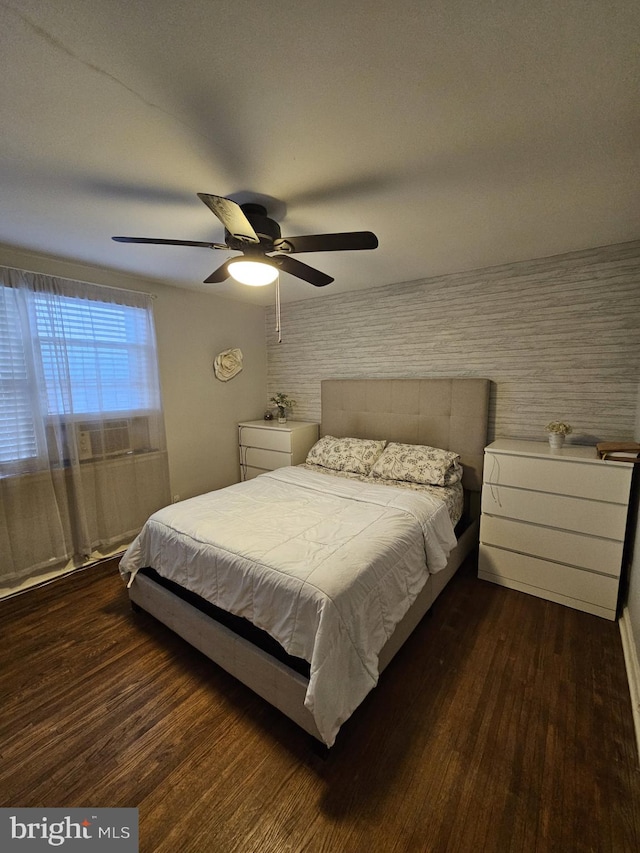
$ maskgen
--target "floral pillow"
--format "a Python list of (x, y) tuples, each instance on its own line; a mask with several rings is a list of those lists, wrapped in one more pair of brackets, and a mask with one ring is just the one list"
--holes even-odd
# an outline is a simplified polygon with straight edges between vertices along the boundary
[(452, 485), (460, 481), (462, 477), (462, 467), (459, 461), (459, 455), (453, 452), (427, 446), (390, 443), (374, 464), (371, 473), (372, 477), (405, 481), (422, 484), (443, 486)]
[(365, 475), (369, 474), (374, 464), (383, 451), (386, 444), (385, 440), (380, 441), (352, 438), (338, 438), (331, 436), (325, 436), (314, 444), (307, 456), (306, 462), (337, 471), (346, 471)]

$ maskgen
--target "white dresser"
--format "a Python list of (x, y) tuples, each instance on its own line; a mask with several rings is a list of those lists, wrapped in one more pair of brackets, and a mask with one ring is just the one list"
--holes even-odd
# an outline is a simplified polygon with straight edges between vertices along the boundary
[(478, 577), (609, 619), (615, 620), (633, 466), (626, 463), (599, 460), (595, 447), (567, 446), (560, 450), (551, 450), (547, 443), (500, 439), (485, 448)]
[(255, 420), (238, 424), (241, 480), (248, 480), (266, 471), (286, 466), (299, 464), (305, 461), (308, 451), (318, 439), (318, 424), (309, 422), (295, 421), (288, 421), (284, 424), (280, 424), (276, 421)]

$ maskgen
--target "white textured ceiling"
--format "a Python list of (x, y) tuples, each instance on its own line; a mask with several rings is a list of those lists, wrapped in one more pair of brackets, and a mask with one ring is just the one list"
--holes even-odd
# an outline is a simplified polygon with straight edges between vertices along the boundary
[[(639, 82), (640, 4), (635, 0), (350, 0), (23, 0), (0, 0), (1, 186), (0, 243), (189, 287), (196, 286), (232, 253), (193, 248), (116, 244), (109, 237), (127, 235), (210, 241), (223, 241), (223, 227), (195, 194), (262, 194), (274, 198), (283, 236), (351, 230), (374, 230), (381, 245), (374, 251), (304, 255), (299, 258), (336, 277), (335, 283), (321, 290), (282, 274), (283, 301), (426, 277), (640, 238), (639, 165)], [(267, 304), (273, 300), (272, 289), (226, 284), (212, 286), (217, 293)]]

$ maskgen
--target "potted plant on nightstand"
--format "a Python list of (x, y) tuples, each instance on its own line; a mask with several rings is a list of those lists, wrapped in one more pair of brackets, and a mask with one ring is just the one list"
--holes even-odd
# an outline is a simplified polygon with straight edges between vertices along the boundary
[(290, 398), (284, 393), (279, 392), (269, 399), (278, 409), (278, 422), (282, 424), (287, 422), (287, 412), (293, 409), (296, 405), (296, 401)]
[(548, 434), (549, 443), (551, 448), (558, 449), (562, 447), (566, 436), (572, 432), (572, 428), (569, 424), (559, 421), (552, 421), (545, 428)]

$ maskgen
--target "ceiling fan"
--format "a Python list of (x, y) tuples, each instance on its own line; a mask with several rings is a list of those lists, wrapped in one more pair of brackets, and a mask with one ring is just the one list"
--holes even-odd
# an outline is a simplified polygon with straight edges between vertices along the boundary
[(111, 239), (118, 242), (189, 246), (238, 251), (242, 253), (242, 257), (228, 259), (206, 279), (204, 283), (219, 283), (231, 276), (242, 283), (256, 285), (266, 285), (276, 280), (280, 269), (317, 287), (329, 285), (334, 279), (328, 275), (294, 258), (293, 253), (374, 249), (379, 245), (376, 235), (368, 231), (335, 233), (282, 238), (278, 223), (267, 216), (267, 210), (262, 204), (254, 203), (239, 204), (229, 198), (198, 192), (199, 197), (225, 226), (225, 243), (215, 243), (195, 241), (116, 236)]

